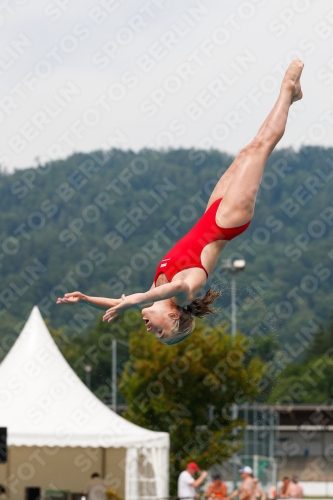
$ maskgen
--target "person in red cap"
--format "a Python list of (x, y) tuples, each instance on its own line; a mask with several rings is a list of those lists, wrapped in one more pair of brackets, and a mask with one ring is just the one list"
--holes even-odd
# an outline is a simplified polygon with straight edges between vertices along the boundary
[(181, 472), (178, 479), (178, 499), (185, 500), (192, 500), (200, 496), (196, 493), (196, 488), (202, 484), (207, 476), (207, 471), (202, 471), (199, 477), (196, 479), (193, 477), (195, 473), (201, 470), (195, 462), (190, 462), (187, 466), (185, 471)]

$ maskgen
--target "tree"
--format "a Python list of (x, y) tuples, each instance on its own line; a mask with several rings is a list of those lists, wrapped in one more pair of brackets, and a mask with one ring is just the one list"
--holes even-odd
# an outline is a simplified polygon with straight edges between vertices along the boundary
[[(94, 326), (96, 315), (92, 312), (84, 315), (55, 305), (57, 295), (76, 289), (88, 294), (118, 297), (150, 288), (156, 266), (173, 244), (191, 228), (203, 212), (215, 180), (229, 166), (233, 158), (220, 152), (178, 149), (162, 151), (145, 150), (138, 152), (114, 150), (108, 152), (76, 153), (66, 159), (49, 162), (44, 168), (33, 168), (0, 175), (0, 360), (4, 357), (32, 307), (39, 304), (42, 314), (49, 318), (53, 328), (62, 328), (70, 337), (73, 332), (84, 335)], [(281, 344), (287, 341), (294, 346), (298, 343), (296, 332), (327, 319), (332, 305), (331, 269), (332, 231), (330, 221), (331, 191), (329, 187), (331, 169), (326, 160), (333, 156), (333, 148), (306, 147), (298, 151), (286, 150), (274, 151), (267, 162), (266, 177), (259, 195), (254, 217), (249, 229), (226, 247), (222, 258), (233, 258), (235, 252), (241, 252), (247, 261), (247, 272), (237, 278), (237, 323), (241, 331), (249, 335), (278, 331)], [(287, 203), (297, 187), (317, 171), (322, 184), (311, 201), (304, 205), (291, 220), (287, 210), (281, 210), (281, 203)], [(310, 221), (317, 220), (320, 213), (323, 237), (310, 239), (307, 250), (295, 245), (295, 225), (306, 232)], [(224, 292), (218, 302), (227, 315), (230, 304), (229, 284), (219, 263), (210, 279)], [(277, 172), (277, 166), (284, 165), (288, 160), (288, 174), (282, 178)], [(68, 180), (79, 175), (82, 181), (79, 189)], [(290, 293), (295, 287), (300, 288), (300, 298)], [(311, 293), (309, 282), (315, 284)], [(28, 185), (23, 179), (33, 179)], [(128, 171), (126, 181), (122, 173)]]
[(171, 482), (173, 486), (178, 475), (188, 461), (197, 461), (203, 469), (232, 455), (241, 445), (243, 422), (232, 418), (232, 404), (253, 400), (257, 393), (257, 385), (263, 373), (263, 363), (254, 356), (245, 367), (246, 343), (241, 335), (234, 339), (227, 335), (225, 327), (208, 328), (202, 322), (191, 335), (190, 339), (170, 347), (156, 341), (154, 337), (141, 329), (130, 335), (130, 359), (125, 368), (120, 385), (126, 399), (128, 410), (123, 416), (134, 423), (149, 429), (169, 432), (171, 439)]
[(310, 361), (315, 359), (324, 354), (332, 347), (333, 339), (333, 314), (332, 312), (326, 326), (322, 324), (320, 324), (317, 330), (311, 343), (307, 348), (306, 352), (305, 361)]
[(277, 350), (280, 349), (280, 344), (277, 335), (273, 333), (269, 333), (263, 337), (257, 334), (252, 335), (251, 337), (247, 337), (249, 344), (247, 354), (247, 356), (250, 356), (250, 359), (255, 356), (259, 357), (262, 361), (266, 363), (272, 360)]
[(320, 325), (315, 333), (311, 342), (307, 347), (304, 357), (297, 363), (290, 362), (275, 380), (269, 398), (269, 402), (289, 405), (298, 404), (331, 404), (333, 397), (333, 349), (332, 345), (333, 337), (333, 314), (326, 325)]

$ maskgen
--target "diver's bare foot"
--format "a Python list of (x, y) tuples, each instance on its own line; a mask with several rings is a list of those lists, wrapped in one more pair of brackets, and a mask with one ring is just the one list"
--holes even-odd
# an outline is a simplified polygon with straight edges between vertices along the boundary
[(296, 101), (301, 100), (303, 96), (303, 93), (301, 89), (298, 93), (293, 96), (291, 100), (291, 104), (295, 102)]
[(304, 64), (301, 60), (293, 60), (287, 70), (284, 78), (283, 83), (291, 87), (291, 104), (296, 101), (301, 99), (303, 96), (303, 92), (302, 94), (300, 79)]

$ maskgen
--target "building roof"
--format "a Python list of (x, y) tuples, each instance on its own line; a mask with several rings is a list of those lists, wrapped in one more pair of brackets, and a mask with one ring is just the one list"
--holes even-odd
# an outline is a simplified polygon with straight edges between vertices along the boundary
[[(267, 417), (260, 416), (261, 426), (264, 424), (269, 427), (270, 423), (269, 414), (275, 413), (277, 416), (278, 425), (281, 430), (293, 430), (298, 428), (323, 430), (328, 429), (332, 430), (333, 426), (333, 405), (278, 405), (254, 404), (250, 405), (239, 406), (242, 416), (252, 425), (256, 426), (258, 423), (258, 418), (259, 412)], [(277, 425), (275, 421), (273, 425)]]

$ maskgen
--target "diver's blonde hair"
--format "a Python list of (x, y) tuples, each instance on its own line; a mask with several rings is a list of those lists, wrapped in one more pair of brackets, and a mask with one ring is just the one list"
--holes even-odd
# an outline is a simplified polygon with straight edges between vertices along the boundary
[(179, 319), (175, 320), (172, 332), (178, 334), (171, 341), (167, 342), (168, 345), (172, 345), (181, 342), (191, 334), (195, 327), (195, 321), (194, 317), (202, 318), (209, 314), (214, 314), (217, 310), (209, 306), (220, 296), (221, 292), (213, 291), (211, 287), (202, 298), (197, 298), (189, 305), (184, 307), (176, 306), (177, 309), (180, 314)]

